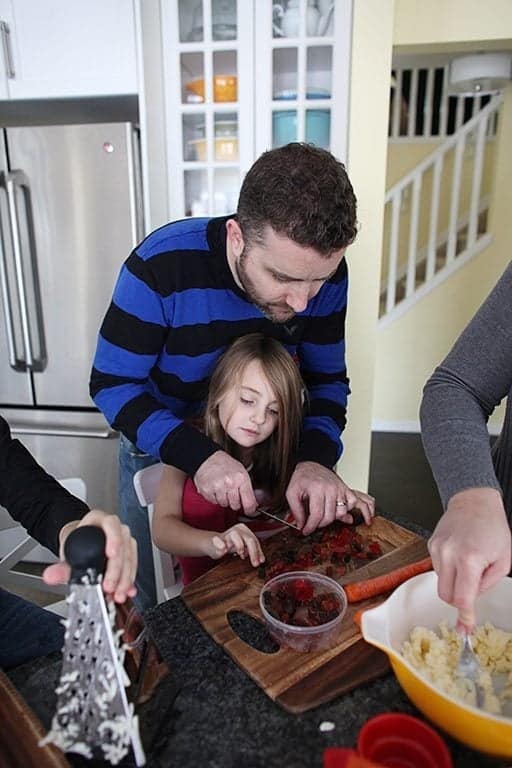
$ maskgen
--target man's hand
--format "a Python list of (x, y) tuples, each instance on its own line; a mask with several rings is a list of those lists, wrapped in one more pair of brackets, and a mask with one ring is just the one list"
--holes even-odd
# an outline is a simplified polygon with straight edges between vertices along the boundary
[(134, 597), (137, 591), (134, 584), (137, 568), (137, 545), (135, 539), (131, 536), (128, 526), (122, 524), (116, 515), (111, 515), (99, 510), (91, 510), (80, 520), (69, 523), (62, 528), (59, 535), (61, 561), (46, 568), (43, 573), (43, 578), (46, 583), (53, 584), (65, 583), (69, 580), (70, 572), (70, 567), (64, 560), (63, 549), (65, 540), (72, 530), (83, 525), (95, 525), (103, 529), (106, 537), (105, 553), (107, 560), (106, 570), (102, 582), (102, 586), (105, 593), (113, 597), (116, 602), (123, 603), (127, 597)]
[(489, 488), (473, 488), (455, 494), (450, 500), (444, 514), (438, 523), (428, 544), (434, 568), (438, 576), (438, 591), (440, 598), (458, 608), (461, 621), (468, 626), (475, 624), (475, 604), (478, 594), (491, 587), (511, 570), (511, 535), (501, 495), (497, 490)]
[(248, 472), (241, 463), (222, 451), (218, 451), (208, 458), (198, 469), (193, 479), (198, 492), (206, 499), (212, 503), (235, 510), (243, 509), (246, 514), (251, 515), (256, 511), (257, 503)]
[(332, 471), (314, 462), (303, 462), (298, 464), (292, 476), (287, 490), (286, 497), (291, 511), (299, 527), (305, 536), (319, 527), (325, 527), (337, 519), (347, 523), (352, 523), (353, 519), (350, 511), (356, 508), (360, 510), (367, 525), (371, 524), (375, 511), (375, 502), (374, 498), (362, 492), (352, 490)]

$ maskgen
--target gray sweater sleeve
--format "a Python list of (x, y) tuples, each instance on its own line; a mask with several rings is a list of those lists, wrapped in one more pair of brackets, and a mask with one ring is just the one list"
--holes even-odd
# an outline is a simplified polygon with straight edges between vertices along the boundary
[(490, 487), (501, 490), (493, 465), (487, 422), (495, 407), (510, 393), (512, 385), (512, 267), (511, 263), (445, 359), (432, 375), (425, 385), (420, 411), (423, 444), (439, 489), (444, 508), (455, 493), (471, 487)]

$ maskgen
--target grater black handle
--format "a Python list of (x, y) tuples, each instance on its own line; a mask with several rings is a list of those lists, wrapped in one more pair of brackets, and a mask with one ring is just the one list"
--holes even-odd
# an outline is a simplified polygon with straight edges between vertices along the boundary
[(100, 527), (83, 525), (73, 530), (66, 539), (64, 546), (65, 557), (71, 568), (70, 583), (80, 583), (85, 575), (89, 575), (90, 583), (97, 583), (99, 575), (103, 573), (106, 563), (105, 548), (106, 538), (104, 532)]

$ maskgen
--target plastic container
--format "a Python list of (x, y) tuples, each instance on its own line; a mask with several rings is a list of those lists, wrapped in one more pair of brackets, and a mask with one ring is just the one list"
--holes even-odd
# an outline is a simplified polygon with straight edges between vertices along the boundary
[[(269, 580), (262, 588), (259, 600), (260, 608), (272, 638), (282, 646), (301, 652), (320, 651), (329, 649), (338, 644), (342, 620), (347, 608), (347, 599), (343, 588), (334, 580), (324, 575), (306, 571), (295, 571), (283, 573)], [(315, 616), (314, 621), (321, 620), (318, 613), (322, 596), (330, 598), (329, 602), (336, 615), (328, 621), (312, 626), (299, 625), (280, 620), (277, 616), (282, 614), (280, 609), (285, 607), (292, 610), (290, 622), (311, 620), (311, 616)], [(325, 615), (332, 615), (332, 610)]]
[(417, 718), (406, 714), (396, 713), (384, 713), (368, 720), (359, 732), (357, 745), (359, 754), (363, 757), (376, 762), (388, 768), (453, 768), (453, 763), (447, 746), (439, 734), (427, 724)]

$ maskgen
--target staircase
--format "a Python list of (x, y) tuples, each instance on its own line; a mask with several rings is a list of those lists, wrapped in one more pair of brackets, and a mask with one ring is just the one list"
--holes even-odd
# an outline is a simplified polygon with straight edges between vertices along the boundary
[(485, 181), (491, 174), (485, 171), (492, 166), (492, 151), (498, 113), (502, 100), (501, 95), (493, 96), (476, 115), (460, 126), (415, 168), (394, 185), (386, 194), (382, 283), (381, 287), (379, 325), (386, 325), (405, 313), (412, 305), (489, 244), (492, 235), (488, 232), (489, 196)]

